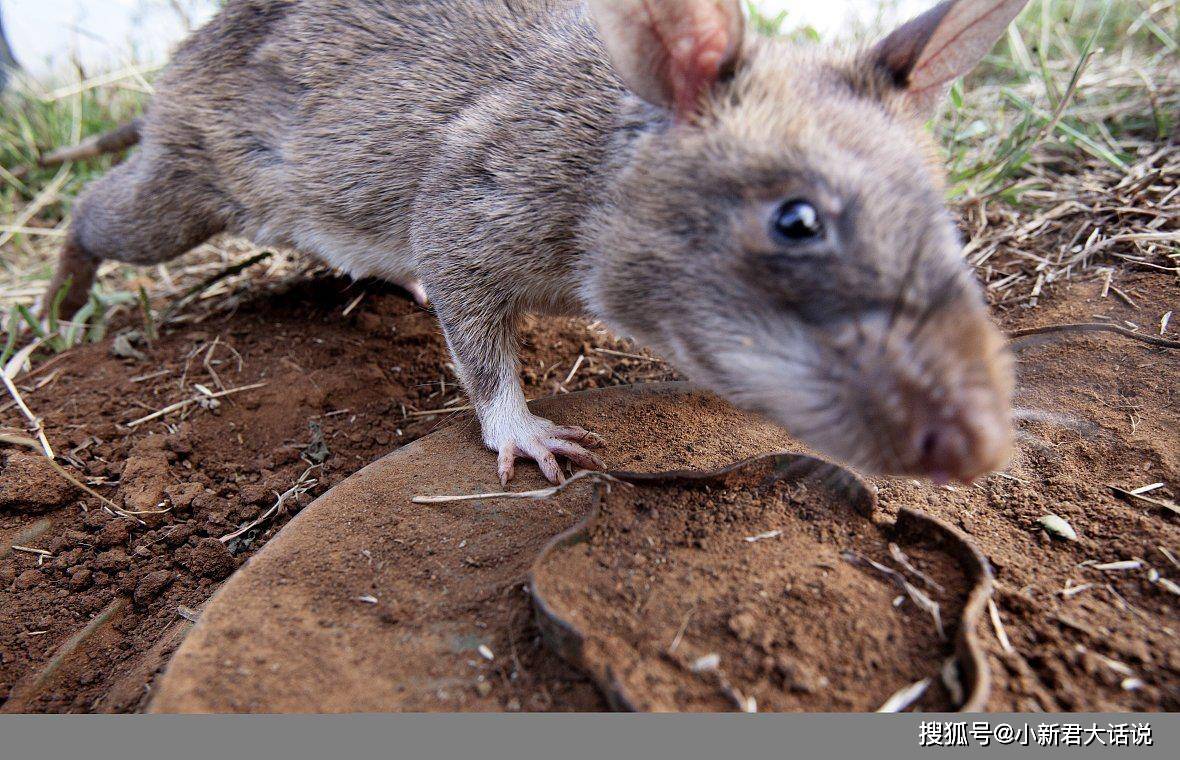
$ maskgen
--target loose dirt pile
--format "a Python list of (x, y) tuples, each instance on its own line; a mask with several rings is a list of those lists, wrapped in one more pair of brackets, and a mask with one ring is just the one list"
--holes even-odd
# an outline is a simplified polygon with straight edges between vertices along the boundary
[[(986, 564), (947, 529), (915, 512), (907, 513), (906, 528), (872, 521), (873, 498), (862, 482), (847, 472), (824, 467), (809, 473), (814, 460), (784, 457), (758, 460), (723, 474), (638, 479), (599, 488), (597, 510), (586, 523), (567, 534), (539, 559), (533, 573), (533, 592), (550, 639), (622, 706), (645, 711), (791, 711), (876, 710), (892, 696), (921, 680), (924, 690), (916, 703), (923, 710), (953, 711), (968, 698), (960, 671), (970, 672), (977, 653), (961, 669), (952, 653), (954, 636), (964, 624), (974, 629), (976, 620), (959, 621), (975, 584), (988, 584)], [(980, 614), (984, 589), (971, 615)], [(947, 667), (946, 688), (939, 677)]]

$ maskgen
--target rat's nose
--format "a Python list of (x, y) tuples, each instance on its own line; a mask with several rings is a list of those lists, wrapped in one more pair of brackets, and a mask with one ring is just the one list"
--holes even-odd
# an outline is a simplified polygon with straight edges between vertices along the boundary
[(944, 484), (953, 479), (969, 484), (977, 477), (1000, 467), (1008, 460), (1009, 448), (1007, 425), (972, 414), (961, 414), (927, 423), (917, 434), (915, 444), (919, 469), (938, 484)]

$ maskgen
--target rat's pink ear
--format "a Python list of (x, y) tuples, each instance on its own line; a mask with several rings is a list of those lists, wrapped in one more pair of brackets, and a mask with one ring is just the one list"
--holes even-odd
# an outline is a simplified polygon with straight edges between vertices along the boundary
[(874, 62), (888, 73), (896, 85), (904, 89), (917, 112), (929, 113), (952, 81), (974, 68), (1000, 37), (1026, 4), (1027, 0), (947, 0), (895, 30), (873, 49)]
[(589, 0), (589, 7), (617, 74), (633, 92), (651, 103), (669, 108), (681, 119), (691, 120), (698, 112), (704, 93), (734, 68), (740, 52), (744, 29), (744, 18), (740, 0)]

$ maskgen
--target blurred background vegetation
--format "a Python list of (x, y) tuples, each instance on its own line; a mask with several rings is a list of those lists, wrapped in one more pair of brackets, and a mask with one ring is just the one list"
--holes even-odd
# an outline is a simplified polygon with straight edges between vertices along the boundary
[[(1089, 185), (1116, 187), (1144, 171), (1161, 173), (1174, 186), (1180, 82), (1180, 0), (1033, 0), (980, 69), (955, 86), (943, 109), (930, 125), (945, 153), (949, 174), (948, 195), (963, 210), (972, 260), (1000, 303), (1036, 291), (1056, 277), (1071, 275), (1120, 253), (1162, 269), (1176, 269), (1176, 196), (1165, 191), (1145, 200), (1143, 218), (1128, 222), (1133, 250), (1106, 245), (1103, 257), (1075, 257), (1078, 240), (1051, 241), (1065, 249), (1015, 257), (1002, 267), (996, 253), (1012, 235), (1013, 228), (1063, 204), (1063, 195)], [(46, 152), (124, 123), (143, 110), (162, 61), (142, 58), (130, 41), (116, 64), (94, 70), (66, 49), (53, 66), (26, 64), (25, 72), (16, 71), (0, 100), (0, 321), (6, 332), (7, 355), (20, 343), (13, 330), (48, 279), (73, 198), (90, 179), (106, 170), (119, 156), (43, 168), (37, 162)], [(256, 252), (242, 241), (211, 244), (185, 258), (182, 268), (145, 270), (107, 265), (87, 319), (100, 326), (114, 308), (129, 308), (184, 291), (187, 277), (202, 278)], [(796, 12), (802, 1), (770, 0), (750, 5), (751, 23), (764, 33), (786, 35), (801, 45), (872, 38), (898, 17), (930, 4), (918, 1), (855, 4), (860, 13), (838, 22), (810, 23)], [(184, 27), (207, 17), (216, 0), (157, 0)], [(61, 350), (79, 340), (102, 335), (102, 330), (76, 329), (45, 343)], [(1063, 214), (1052, 218), (1061, 235), (1092, 234), (1084, 227), (1064, 229)], [(1116, 235), (1124, 214), (1098, 235)], [(1024, 284), (1025, 294), (1013, 296), (1010, 288)]]

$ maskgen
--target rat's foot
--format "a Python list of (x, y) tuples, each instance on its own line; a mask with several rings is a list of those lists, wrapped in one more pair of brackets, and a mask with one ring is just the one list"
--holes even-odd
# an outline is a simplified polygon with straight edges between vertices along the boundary
[(504, 486), (513, 478), (516, 458), (534, 459), (549, 482), (559, 484), (565, 480), (557, 461), (557, 456), (563, 457), (579, 467), (586, 469), (599, 470), (605, 467), (601, 459), (584, 448), (602, 445), (602, 438), (578, 426), (560, 426), (546, 419), (530, 415), (519, 421), (505, 426), (498, 433), (489, 433), (485, 438), (488, 447), (498, 452), (498, 470), (501, 482)]

